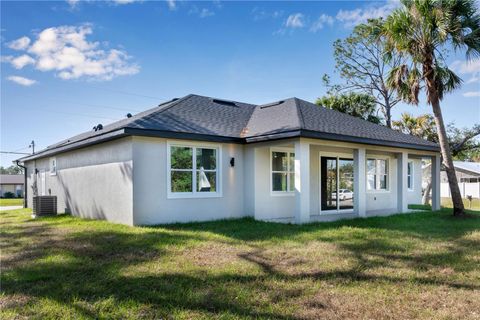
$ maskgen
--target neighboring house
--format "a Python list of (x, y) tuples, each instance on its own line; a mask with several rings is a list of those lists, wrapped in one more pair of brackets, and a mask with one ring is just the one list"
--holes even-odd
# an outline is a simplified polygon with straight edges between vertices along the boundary
[(5, 193), (9, 192), (13, 193), (16, 197), (23, 197), (24, 191), (24, 175), (11, 175), (4, 174), (0, 175), (0, 197), (4, 197)]
[[(476, 162), (472, 162), (454, 161), (454, 165), (458, 183), (460, 192), (462, 197), (466, 198), (471, 195), (474, 198), (480, 198), (480, 163)], [(451, 197), (450, 188), (448, 182), (448, 178), (445, 171), (441, 171), (441, 197)]]
[[(462, 182), (470, 183), (480, 182), (480, 163), (476, 162), (453, 161), (457, 177), (458, 182)], [(445, 171), (441, 170), (441, 182), (449, 182)]]
[[(421, 158), (433, 158), (433, 208), (440, 208), (439, 188), (440, 156), (438, 145), (418, 138), (295, 98), (262, 105), (255, 105), (194, 95), (189, 95), (162, 104), (155, 108), (57, 143), (38, 153), (19, 159), (27, 167), (28, 185), (35, 185), (39, 195), (57, 195), (59, 212), (67, 211), (82, 217), (101, 219), (132, 225), (147, 225), (178, 222), (199, 221), (250, 216), (260, 220), (301, 223), (407, 212), (409, 203), (421, 203)], [(353, 197), (335, 197), (337, 189), (347, 189), (353, 193)], [(28, 206), (32, 205), (32, 192), (28, 192)]]

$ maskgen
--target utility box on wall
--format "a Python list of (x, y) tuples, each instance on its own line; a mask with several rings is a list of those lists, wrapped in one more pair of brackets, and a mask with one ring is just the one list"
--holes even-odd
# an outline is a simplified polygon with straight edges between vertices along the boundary
[(33, 215), (35, 216), (56, 215), (57, 213), (57, 197), (55, 196), (34, 196), (33, 199)]

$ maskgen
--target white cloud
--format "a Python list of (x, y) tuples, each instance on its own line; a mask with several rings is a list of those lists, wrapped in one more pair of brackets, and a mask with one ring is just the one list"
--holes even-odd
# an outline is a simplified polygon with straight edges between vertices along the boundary
[(289, 15), (285, 23), (285, 26), (288, 28), (301, 28), (305, 26), (305, 18), (303, 14), (301, 13), (297, 13)]
[(343, 23), (345, 27), (352, 27), (358, 24), (365, 23), (369, 19), (379, 18), (381, 17), (385, 18), (395, 9), (399, 7), (400, 3), (398, 0), (388, 0), (386, 4), (378, 7), (377, 6), (369, 5), (363, 8), (359, 8), (352, 10), (341, 10), (337, 13), (336, 18), (339, 21)]
[(193, 5), (189, 11), (188, 14), (192, 15), (196, 15), (201, 18), (204, 18), (209, 17), (215, 15), (215, 12), (206, 8), (202, 8), (202, 9), (199, 8), (195, 5)]
[(334, 18), (331, 16), (325, 14), (321, 14), (317, 20), (313, 23), (310, 29), (310, 31), (315, 32), (324, 28), (325, 25), (332, 26), (334, 22)]
[(70, 8), (75, 9), (79, 4), (80, 3), (97, 3), (106, 2), (111, 4), (120, 5), (130, 4), (136, 2), (140, 2), (144, 0), (107, 0), (103, 1), (95, 0), (66, 0), (66, 1), (70, 6)]
[(139, 1), (137, 0), (112, 0), (112, 2), (116, 3), (114, 4), (118, 4), (120, 5), (133, 3)]
[(206, 17), (213, 16), (214, 14), (214, 12), (206, 8), (204, 8), (200, 11), (199, 16), (200, 18), (204, 18)]
[(48, 28), (42, 31), (38, 34), (37, 38), (26, 50), (30, 55), (25, 54), (16, 58), (6, 57), (1, 59), (9, 62), (18, 69), (23, 67), (28, 64), (35, 64), (36, 69), (42, 71), (54, 71), (59, 78), (66, 79), (71, 79), (84, 78), (102, 80), (110, 80), (117, 76), (134, 74), (139, 72), (139, 65), (130, 62), (130, 57), (125, 51), (118, 49), (107, 49), (98, 42), (94, 42), (88, 41), (87, 37), (93, 33), (92, 27), (89, 25), (77, 26), (64, 26)]
[(175, 0), (166, 0), (168, 6), (170, 10), (175, 10), (176, 8), (176, 4)]
[(21, 69), (27, 65), (30, 64), (34, 64), (35, 62), (35, 60), (31, 57), (28, 55), (25, 54), (18, 57), (10, 59), (10, 63), (17, 69)]
[(264, 10), (258, 7), (254, 7), (251, 12), (251, 13), (253, 17), (254, 21), (258, 21), (270, 18), (276, 19), (284, 15), (284, 11), (280, 10), (276, 10), (271, 12), (269, 11)]
[(472, 76), (466, 81), (466, 84), (480, 82), (480, 60), (476, 59), (478, 60), (467, 61), (455, 60), (449, 67), (456, 72), (457, 72), (463, 75), (468, 75)]
[(70, 6), (71, 8), (75, 8), (79, 2), (79, 0), (66, 0), (66, 1)]
[(7, 78), (10, 82), (11, 81), (23, 86), (30, 86), (36, 83), (38, 81), (34, 80), (19, 76), (10, 76)]
[(14, 50), (22, 50), (26, 49), (29, 45), (31, 41), (28, 37), (24, 36), (7, 44), (8, 47)]
[(480, 91), (471, 91), (463, 93), (463, 96), (466, 97), (480, 97)]

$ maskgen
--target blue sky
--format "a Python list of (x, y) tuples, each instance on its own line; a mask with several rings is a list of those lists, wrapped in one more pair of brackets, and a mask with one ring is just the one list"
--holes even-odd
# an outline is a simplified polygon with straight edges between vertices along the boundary
[[(127, 112), (135, 113), (169, 99), (193, 93), (253, 103), (264, 103), (294, 96), (311, 101), (325, 93), (321, 80), (323, 73), (330, 73), (335, 82), (332, 42), (349, 34), (353, 25), (371, 17), (384, 16), (398, 4), (392, 1), (245, 2), (213, 1), (168, 1), (156, 2), (123, 0), (111, 1), (1, 2), (1, 150), (28, 152), (27, 146), (33, 138), (40, 149), (57, 141), (87, 130), (99, 123), (107, 123), (123, 118)], [(457, 126), (470, 126), (480, 121), (480, 61), (466, 63), (464, 55), (449, 52), (448, 63), (464, 80), (463, 88), (446, 97), (442, 105), (446, 122), (455, 121)], [(395, 117), (405, 110), (416, 114), (432, 112), (423, 100), (418, 107), (403, 105), (396, 107)], [(15, 157), (1, 154), (1, 165), (8, 166)]]

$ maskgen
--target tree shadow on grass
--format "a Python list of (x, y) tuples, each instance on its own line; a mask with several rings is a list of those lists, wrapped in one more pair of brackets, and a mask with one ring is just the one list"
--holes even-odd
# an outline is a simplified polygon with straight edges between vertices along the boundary
[(381, 217), (360, 218), (349, 220), (343, 220), (332, 222), (319, 222), (303, 225), (286, 224), (257, 221), (251, 218), (180, 224), (175, 224), (154, 226), (151, 228), (164, 228), (168, 230), (178, 231), (180, 230), (189, 231), (210, 232), (234, 239), (245, 241), (258, 241), (279, 240), (297, 238), (305, 234), (310, 234), (343, 228), (352, 228), (403, 232), (406, 235), (423, 238), (453, 239), (461, 237), (467, 233), (480, 229), (480, 212), (470, 211), (471, 217), (467, 219), (461, 219), (455, 218), (446, 210), (435, 212), (422, 212)]
[[(445, 237), (438, 228), (446, 223), (439, 218), (438, 227), (409, 230), (410, 226), (382, 227), (397, 222), (408, 224), (404, 219), (409, 216), (392, 217), (299, 226), (257, 222), (250, 219), (183, 225), (165, 226), (161, 228), (142, 228), (142, 232), (126, 228), (96, 228), (94, 224), (89, 228), (63, 233), (60, 225), (69, 217), (47, 218), (44, 224), (23, 225), (1, 238), (7, 243), (15, 239), (26, 238), (30, 240), (27, 244), (21, 242), (17, 251), (12, 256), (2, 260), (2, 291), (7, 295), (21, 295), (52, 300), (76, 310), (80, 315), (93, 318), (98, 316), (97, 311), (78, 303), (79, 300), (94, 304), (99, 301), (113, 299), (116, 304), (123, 305), (133, 302), (147, 307), (145, 318), (166, 317), (179, 310), (185, 310), (209, 315), (224, 314), (253, 318), (292, 319), (296, 316), (273, 311), (279, 297), (290, 298), (304, 294), (302, 289), (295, 289), (296, 285), (306, 279), (314, 281), (326, 281), (334, 285), (383, 282), (395, 284), (408, 284), (415, 283), (448, 287), (452, 289), (480, 290), (480, 285), (473, 283), (462, 283), (443, 277), (431, 277), (418, 274), (408, 278), (391, 273), (376, 274), (369, 271), (381, 265), (392, 267), (397, 263), (402, 263), (421, 270), (448, 263), (454, 259), (460, 264), (466, 264), (469, 269), (474, 267), (466, 261), (478, 243), (473, 240), (457, 239), (453, 247), (438, 253), (425, 253), (411, 258), (408, 250), (383, 234), (377, 237), (366, 236), (357, 232), (368, 228), (373, 229), (398, 231), (407, 235), (411, 232), (436, 241)], [(169, 258), (169, 246), (181, 248), (190, 241), (205, 241), (204, 231), (215, 233), (233, 239), (247, 248), (238, 253), (238, 258), (259, 268), (259, 273), (239, 273), (232, 271), (214, 273), (206, 271), (164, 270), (152, 273), (123, 273), (125, 269), (133, 270), (142, 263)], [(315, 235), (303, 241), (315, 240), (333, 243), (353, 257), (354, 265), (345, 269), (298, 271), (294, 262), (286, 266), (279, 263), (279, 257), (273, 257), (261, 240), (293, 239), (310, 233)], [(471, 230), (471, 226), (461, 224), (445, 238), (460, 237)], [(271, 287), (278, 281), (288, 282), (293, 288)], [(240, 292), (249, 292), (248, 296), (239, 298)], [(325, 232), (343, 230), (339, 235)], [(225, 241), (219, 237), (208, 241)], [(261, 301), (257, 297), (268, 296)], [(372, 261), (371, 257), (379, 258)]]

